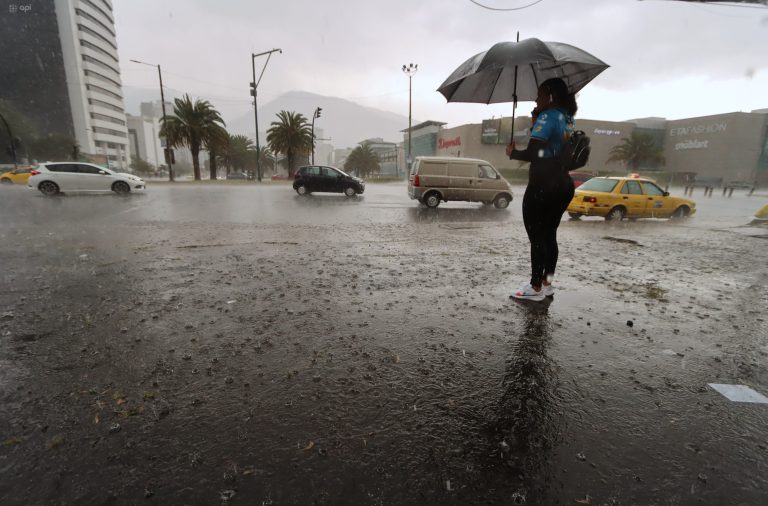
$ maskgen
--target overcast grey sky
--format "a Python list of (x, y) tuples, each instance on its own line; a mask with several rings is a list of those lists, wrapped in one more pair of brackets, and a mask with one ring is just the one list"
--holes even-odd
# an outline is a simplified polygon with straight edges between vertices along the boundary
[[(419, 69), (413, 80), (413, 118), (446, 121), (451, 126), (511, 113), (511, 105), (447, 104), (436, 88), (462, 61), (500, 41), (531, 37), (569, 43), (585, 49), (612, 66), (579, 93), (580, 117), (616, 121), (649, 116), (676, 118), (768, 108), (768, 8), (729, 7), (659, 0), (545, 0), (522, 10), (503, 12), (484, 9), (467, 0), (217, 0), (114, 0), (119, 51), (124, 84), (157, 89), (156, 71), (130, 62), (132, 58), (162, 64), (165, 86), (210, 100), (229, 119), (249, 112), (248, 84), (251, 80), (250, 53), (281, 47), (284, 53), (273, 56), (259, 87), (260, 105), (286, 91), (299, 90), (345, 98), (365, 105), (408, 115), (408, 80), (401, 70), (402, 64), (418, 63)], [(536, 0), (477, 0), (497, 9), (522, 7)], [(532, 106), (522, 103), (523, 114)]]

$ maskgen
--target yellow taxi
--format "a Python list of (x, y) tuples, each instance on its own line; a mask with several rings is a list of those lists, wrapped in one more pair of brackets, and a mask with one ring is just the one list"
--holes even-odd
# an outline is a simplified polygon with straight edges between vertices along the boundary
[(22, 184), (26, 185), (29, 178), (34, 167), (28, 166), (19, 166), (14, 170), (8, 171), (0, 174), (0, 184)]
[(692, 200), (671, 196), (651, 179), (632, 174), (627, 177), (596, 177), (579, 186), (567, 210), (572, 219), (578, 219), (584, 216), (599, 216), (609, 220), (619, 221), (625, 218), (681, 218), (693, 215), (696, 211), (696, 204)]

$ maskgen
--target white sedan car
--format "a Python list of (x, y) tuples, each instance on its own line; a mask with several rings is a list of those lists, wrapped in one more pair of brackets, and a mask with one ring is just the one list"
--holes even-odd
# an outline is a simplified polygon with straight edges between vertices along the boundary
[(42, 163), (32, 171), (27, 183), (29, 189), (37, 189), (45, 195), (50, 196), (63, 192), (81, 192), (112, 191), (119, 194), (127, 194), (131, 192), (144, 190), (146, 186), (144, 181), (135, 175), (124, 173), (117, 173), (109, 169), (88, 163), (76, 162), (48, 162)]

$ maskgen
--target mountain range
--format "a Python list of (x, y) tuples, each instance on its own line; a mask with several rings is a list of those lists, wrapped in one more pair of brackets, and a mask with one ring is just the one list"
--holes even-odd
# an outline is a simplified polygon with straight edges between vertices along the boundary
[[(331, 140), (325, 141), (337, 148), (353, 147), (365, 139), (378, 137), (390, 142), (403, 142), (403, 130), (407, 128), (409, 120), (406, 116), (358, 104), (349, 100), (336, 97), (320, 95), (302, 91), (289, 91), (268, 102), (259, 105), (259, 121), (260, 139), (263, 145), (266, 141), (264, 134), (276, 118), (277, 113), (283, 110), (301, 113), (310, 121), (316, 107), (322, 107), (321, 117), (315, 120), (315, 128), (322, 130), (323, 138)], [(241, 134), (253, 137), (255, 129), (253, 110), (240, 113), (230, 105), (228, 109), (221, 109), (228, 131), (232, 134)], [(157, 90), (124, 86), (125, 107), (128, 114), (139, 114), (139, 103), (158, 100)], [(179, 95), (170, 91), (165, 95), (168, 102)], [(211, 99), (212, 104), (216, 107), (216, 99)], [(419, 123), (413, 119), (413, 124)]]
[[(300, 91), (290, 91), (263, 105), (259, 104), (259, 129), (262, 133), (267, 131), (271, 122), (277, 120), (276, 115), (282, 110), (297, 112), (303, 114), (310, 122), (316, 106), (322, 108), (321, 117), (315, 120), (315, 128), (322, 129), (324, 138), (331, 139), (327, 142), (338, 148), (353, 147), (365, 139), (377, 137), (390, 142), (401, 142), (404, 136), (400, 131), (408, 127), (408, 117), (394, 113), (364, 106), (342, 98), (326, 96)], [(253, 111), (249, 111), (227, 123), (227, 129), (232, 133), (237, 133), (253, 136), (255, 128)]]

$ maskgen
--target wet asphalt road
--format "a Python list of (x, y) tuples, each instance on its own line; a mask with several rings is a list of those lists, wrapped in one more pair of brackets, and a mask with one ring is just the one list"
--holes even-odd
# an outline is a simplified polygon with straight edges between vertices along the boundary
[(598, 219), (564, 221), (560, 229), (561, 257), (553, 302), (519, 305), (506, 297), (526, 277), (528, 248), (520, 215), (521, 187), (508, 212), (457, 203), (429, 211), (407, 199), (403, 184), (370, 185), (360, 199), (325, 194), (299, 199), (286, 185), (185, 186), (153, 185), (146, 194), (127, 197), (70, 195), (49, 200), (22, 188), (2, 188), (0, 239), (0, 504), (765, 504), (768, 497), (768, 405), (734, 403), (707, 387), (708, 383), (745, 384), (768, 396), (768, 357), (766, 227), (745, 226), (767, 197), (696, 198), (700, 213), (681, 224), (654, 220), (611, 224)]

